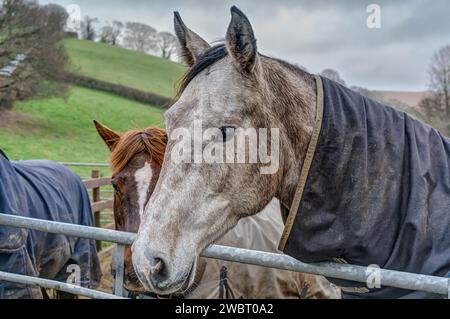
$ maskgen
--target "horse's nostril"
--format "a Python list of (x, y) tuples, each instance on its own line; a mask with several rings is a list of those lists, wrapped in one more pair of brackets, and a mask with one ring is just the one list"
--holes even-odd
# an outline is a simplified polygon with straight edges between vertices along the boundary
[(152, 258), (150, 261), (150, 279), (152, 283), (155, 287), (157, 287), (161, 288), (161, 284), (165, 281), (166, 281), (169, 276), (169, 274), (168, 269), (166, 264), (162, 258)]
[(155, 250), (149, 249), (145, 249), (141, 255), (135, 253), (133, 256), (136, 259), (134, 264), (136, 272), (138, 278), (144, 286), (148, 289), (155, 288), (162, 289), (165, 283), (167, 283), (170, 276), (170, 263), (167, 262), (168, 260), (163, 252)]
[(160, 258), (155, 258), (150, 262), (151, 270), (150, 270), (152, 274), (156, 274), (161, 272), (162, 270), (163, 272), (164, 264), (164, 263), (162, 259)]

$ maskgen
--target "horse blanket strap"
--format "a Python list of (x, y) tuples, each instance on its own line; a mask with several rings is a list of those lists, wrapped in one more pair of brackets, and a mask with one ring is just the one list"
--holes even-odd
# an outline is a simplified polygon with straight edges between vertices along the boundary
[(308, 147), (300, 177), (300, 178), (294, 197), (285, 225), (279, 245), (279, 250), (284, 251), (288, 237), (294, 224), (295, 219), (305, 187), (309, 172), (313, 159), (318, 141), (322, 124), (323, 110), (323, 89), (321, 77), (316, 75), (317, 98), (316, 117), (315, 125), (313, 131), (310, 142)]
[[(367, 266), (374, 265), (388, 269), (445, 277), (450, 273), (450, 140), (428, 125), (418, 121), (405, 113), (363, 96), (331, 80), (317, 76), (317, 117), (312, 136), (301, 171), (299, 182), (280, 242), (279, 249), (286, 254), (304, 262), (330, 261), (337, 257), (351, 264)], [(371, 289), (362, 296), (359, 292), (342, 294), (344, 298), (438, 298), (442, 296), (421, 292), (415, 292), (389, 287)], [(356, 283), (330, 279), (337, 286), (354, 287)], [(356, 287), (368, 288), (361, 284)]]
[(227, 267), (223, 266), (220, 270), (219, 294), (219, 299), (235, 299), (235, 296), (228, 282), (228, 272)]

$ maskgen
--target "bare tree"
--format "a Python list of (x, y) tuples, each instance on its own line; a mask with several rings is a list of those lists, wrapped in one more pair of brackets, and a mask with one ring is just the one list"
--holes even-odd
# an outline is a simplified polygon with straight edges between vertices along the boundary
[(97, 18), (93, 18), (86, 15), (84, 19), (81, 23), (81, 35), (82, 39), (93, 41), (95, 40), (96, 36), (96, 31), (94, 25), (94, 24), (99, 22)]
[(111, 44), (112, 42), (112, 36), (113, 30), (112, 26), (106, 25), (107, 26), (103, 26), (100, 31), (100, 36), (99, 41), (103, 43)]
[(431, 90), (430, 93), (425, 96), (419, 104), (419, 110), (420, 112), (427, 122), (435, 127), (445, 134), (450, 134), (450, 45), (447, 45), (440, 48), (432, 57), (429, 70), (429, 85)]
[(39, 6), (36, 1), (18, 0), (6, 0), (0, 3), (0, 107), (8, 107), (17, 99), (23, 99), (36, 95), (44, 96), (50, 94), (63, 92), (65, 87), (63, 83), (65, 73), (64, 69), (67, 59), (66, 55), (62, 47), (58, 43), (64, 38), (64, 28), (67, 18), (67, 13), (64, 8), (54, 4)]
[(106, 25), (101, 28), (100, 37), (100, 42), (105, 43), (106, 43), (113, 45), (117, 45), (118, 43), (119, 37), (121, 36), (122, 32), (124, 26), (122, 22), (118, 21), (113, 21), (112, 25)]
[(346, 85), (345, 81), (341, 78), (340, 74), (335, 70), (331, 69), (325, 69), (319, 74), (327, 78), (343, 85)]
[(113, 21), (112, 25), (111, 42), (112, 45), (117, 45), (120, 37), (121, 36), (123, 31), (124, 25), (122, 22), (118, 21)]
[(166, 59), (170, 59), (172, 55), (176, 50), (177, 46), (177, 41), (176, 37), (172, 34), (168, 32), (159, 32), (157, 35), (156, 40), (156, 44), (160, 51), (161, 55), (162, 58)]
[(433, 55), (430, 67), (429, 75), (430, 77), (430, 87), (434, 93), (433, 97), (436, 101), (436, 102), (442, 106), (442, 112), (445, 116), (447, 120), (450, 120), (450, 45), (445, 45), (447, 46), (442, 47)]
[(156, 29), (148, 25), (142, 23), (134, 22), (128, 22), (126, 25), (126, 31), (124, 41), (124, 45), (128, 48), (136, 51), (143, 52), (147, 52), (156, 48), (154, 39), (157, 33)]

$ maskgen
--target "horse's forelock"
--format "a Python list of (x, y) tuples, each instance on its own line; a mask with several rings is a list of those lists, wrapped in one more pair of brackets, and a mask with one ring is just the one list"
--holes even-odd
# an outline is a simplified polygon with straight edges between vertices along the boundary
[(167, 142), (167, 137), (166, 133), (163, 129), (151, 127), (153, 128), (148, 128), (142, 131), (138, 130), (132, 130), (121, 135), (120, 139), (111, 154), (110, 160), (113, 173), (113, 175), (123, 170), (133, 157), (139, 153), (143, 152), (147, 153), (149, 157), (148, 161), (154, 163), (159, 166), (161, 166), (164, 158), (165, 149)]
[(176, 100), (178, 99), (189, 84), (196, 76), (209, 67), (222, 59), (228, 55), (228, 52), (226, 48), (225, 44), (219, 44), (212, 47), (206, 51), (200, 56), (198, 58), (196, 62), (187, 72), (181, 79), (179, 83), (177, 91)]

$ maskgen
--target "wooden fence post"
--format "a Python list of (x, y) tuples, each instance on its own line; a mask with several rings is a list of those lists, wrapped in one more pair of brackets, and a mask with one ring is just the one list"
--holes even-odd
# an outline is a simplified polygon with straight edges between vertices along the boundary
[[(92, 189), (92, 202), (94, 203), (99, 202), (101, 201), (100, 188), (101, 187), (96, 187)], [(94, 216), (94, 226), (97, 227), (101, 227), (101, 211), (95, 211), (93, 212)], [(100, 171), (98, 170), (92, 170), (91, 177), (94, 178), (100, 178)], [(96, 241), (97, 251), (101, 251), (102, 247), (102, 242), (100, 241)]]

